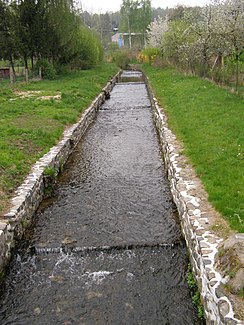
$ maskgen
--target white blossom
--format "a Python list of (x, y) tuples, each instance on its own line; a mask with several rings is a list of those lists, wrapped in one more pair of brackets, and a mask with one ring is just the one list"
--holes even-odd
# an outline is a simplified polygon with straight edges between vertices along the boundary
[(164, 20), (162, 17), (159, 17), (153, 21), (148, 27), (147, 32), (147, 43), (148, 47), (161, 48), (162, 46), (165, 32), (167, 32), (168, 28), (168, 20), (167, 16)]

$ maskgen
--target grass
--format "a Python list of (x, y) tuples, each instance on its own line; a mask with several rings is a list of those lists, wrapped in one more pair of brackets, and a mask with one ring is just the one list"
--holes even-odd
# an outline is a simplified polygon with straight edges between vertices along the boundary
[[(100, 92), (107, 82), (118, 70), (115, 65), (109, 64), (105, 64), (92, 70), (74, 72), (61, 76), (57, 79), (52, 81), (42, 81), (26, 83), (17, 83), (12, 87), (5, 81), (0, 83), (0, 194), (0, 213), (6, 209), (7, 203), (13, 192), (30, 170), (32, 164), (52, 147), (60, 138), (66, 126), (75, 123), (78, 119), (81, 113), (92, 101)], [(39, 99), (43, 96), (55, 96), (59, 95), (60, 99)]]
[(185, 150), (185, 155), (189, 157), (198, 175), (201, 179), (209, 196), (209, 200), (218, 211), (226, 218), (233, 229), (239, 232), (244, 232), (244, 159), (243, 155), (244, 133), (244, 103), (243, 99), (212, 83), (194, 76), (186, 76), (174, 69), (169, 67), (163, 69), (145, 65), (143, 68), (150, 80), (151, 85), (161, 105), (165, 110), (170, 128), (172, 129), (179, 139), (183, 141)]
[(204, 313), (204, 309), (203, 305), (201, 301), (201, 298), (199, 290), (195, 279), (190, 265), (188, 266), (187, 279), (188, 287), (189, 287), (191, 294), (192, 300), (197, 309), (198, 314), (198, 318), (203, 321), (205, 318)]

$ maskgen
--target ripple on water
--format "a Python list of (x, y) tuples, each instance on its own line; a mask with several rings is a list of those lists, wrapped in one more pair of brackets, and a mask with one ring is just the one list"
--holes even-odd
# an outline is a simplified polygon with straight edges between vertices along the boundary
[(160, 152), (155, 129), (152, 121), (148, 95), (144, 83), (116, 84), (109, 100), (105, 102), (96, 121), (76, 148), (59, 180), (54, 199), (41, 207), (35, 217), (35, 225), (29, 237), (29, 243), (32, 248), (30, 252), (23, 249), (13, 263), (6, 282), (2, 289), (3, 298), (0, 310), (0, 321), (1, 325), (86, 324), (134, 325), (143, 324), (164, 325), (197, 324), (196, 314), (190, 297), (185, 278), (188, 261), (184, 244), (175, 215), (169, 185)]
[(183, 247), (162, 247), (152, 249), (140, 248), (118, 252), (114, 251), (108, 254), (103, 252), (92, 252), (82, 257), (77, 254), (52, 254), (45, 256), (34, 256), (31, 260), (20, 263), (15, 275), (16, 282), (12, 285), (12, 294), (8, 301), (9, 309), (0, 315), (1, 324), (64, 324), (68, 322), (78, 325), (81, 318), (85, 324), (121, 324), (119, 320), (124, 319), (124, 324), (193, 324), (197, 321), (194, 315), (194, 309), (191, 303), (187, 286), (185, 282), (185, 272), (187, 267), (186, 258)]

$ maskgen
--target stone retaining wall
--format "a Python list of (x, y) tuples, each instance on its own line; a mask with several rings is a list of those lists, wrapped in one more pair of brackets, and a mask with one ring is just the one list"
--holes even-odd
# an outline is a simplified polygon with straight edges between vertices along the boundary
[(204, 195), (201, 196), (202, 187), (199, 180), (194, 174), (194, 172), (182, 154), (182, 147), (167, 125), (167, 121), (162, 108), (160, 108), (150, 89), (149, 82), (150, 81), (146, 80), (149, 91), (155, 123), (157, 128), (161, 145), (163, 150), (164, 158), (168, 172), (168, 176), (174, 201), (178, 210), (182, 229), (188, 248), (194, 275), (197, 281), (205, 311), (205, 315), (207, 324), (216, 325), (229, 324), (244, 324), (243, 322), (235, 318), (232, 304), (222, 291), (221, 287), (226, 281), (215, 268), (215, 259), (219, 245), (223, 240), (211, 231), (211, 226), (216, 224), (216, 220), (211, 213), (213, 210)]
[(11, 202), (11, 207), (8, 213), (3, 216), (0, 220), (0, 275), (2, 274), (10, 259), (12, 250), (15, 246), (17, 241), (21, 239), (25, 230), (30, 223), (35, 212), (44, 197), (47, 169), (53, 171), (54, 175), (58, 173), (65, 163), (76, 145), (84, 134), (89, 126), (94, 120), (101, 105), (102, 105), (118, 79), (119, 72), (103, 89), (99, 96), (93, 101), (89, 108), (84, 111), (78, 123), (70, 127), (64, 132), (62, 140), (37, 162), (32, 168), (30, 173), (26, 178), (21, 186), (17, 190), (14, 197)]

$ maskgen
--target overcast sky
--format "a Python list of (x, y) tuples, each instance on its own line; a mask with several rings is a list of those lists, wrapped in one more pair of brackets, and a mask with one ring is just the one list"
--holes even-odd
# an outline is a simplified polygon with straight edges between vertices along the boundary
[[(121, 0), (79, 0), (82, 5), (83, 10), (86, 10), (92, 13), (104, 13), (107, 11), (111, 11), (115, 12), (120, 10), (120, 7), (123, 1)], [(152, 0), (151, 2), (153, 7), (157, 8), (158, 7), (164, 8), (168, 7), (171, 8), (177, 5), (178, 4), (180, 4), (188, 6), (195, 6), (197, 5), (202, 6), (211, 0)]]

